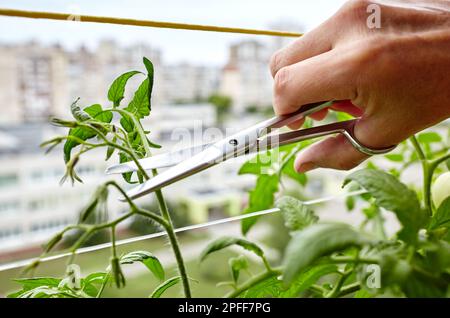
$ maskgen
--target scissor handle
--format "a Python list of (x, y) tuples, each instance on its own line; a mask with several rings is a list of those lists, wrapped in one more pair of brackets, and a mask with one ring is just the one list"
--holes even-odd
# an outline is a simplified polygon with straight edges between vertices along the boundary
[(370, 156), (389, 152), (397, 146), (392, 146), (384, 148), (375, 148), (369, 147), (361, 143), (354, 135), (354, 127), (357, 120), (353, 120), (338, 122), (320, 126), (299, 130), (271, 136), (267, 136), (265, 143), (269, 149), (271, 144), (280, 146), (314, 138), (340, 133), (345, 136), (354, 147), (361, 152)]

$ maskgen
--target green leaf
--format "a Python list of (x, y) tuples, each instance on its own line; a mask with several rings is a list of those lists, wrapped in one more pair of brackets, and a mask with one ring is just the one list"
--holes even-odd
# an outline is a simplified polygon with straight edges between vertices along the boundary
[(231, 272), (233, 280), (236, 284), (238, 282), (240, 271), (248, 268), (248, 262), (245, 256), (241, 255), (240, 256), (232, 258), (229, 259), (229, 265)]
[(298, 183), (303, 186), (305, 186), (307, 182), (307, 176), (305, 173), (301, 173), (297, 172), (294, 168), (295, 157), (290, 158), (282, 170), (282, 173)]
[(265, 255), (262, 249), (254, 243), (244, 239), (226, 236), (217, 239), (209, 244), (207, 246), (203, 251), (200, 257), (200, 261), (202, 261), (210, 254), (228, 247), (232, 245), (238, 245), (245, 249), (250, 251), (256, 254), (257, 256), (262, 257)]
[(293, 282), (288, 289), (285, 290), (280, 293), (279, 297), (286, 298), (298, 297), (300, 294), (308, 289), (322, 277), (329, 274), (338, 272), (338, 267), (333, 264), (320, 264), (318, 265), (309, 267), (302, 271)]
[[(88, 107), (84, 108), (84, 110), (87, 114), (91, 116), (93, 120), (99, 121), (103, 123), (111, 123), (113, 116), (111, 111), (103, 111), (102, 107), (98, 104), (95, 104)], [(73, 136), (84, 141), (92, 138), (96, 136), (96, 132), (91, 129), (83, 127), (77, 127), (69, 130), (68, 136)], [(72, 149), (79, 145), (77, 141), (69, 139), (65, 142), (63, 151), (64, 153), (64, 159), (66, 163), (70, 161)]]
[(57, 278), (47, 277), (38, 277), (34, 278), (22, 278), (14, 279), (14, 281), (22, 285), (22, 288), (27, 289), (31, 289), (37, 287), (43, 286), (56, 287), (58, 286), (61, 280), (61, 279)]
[(302, 271), (289, 287), (284, 286), (281, 280), (276, 276), (278, 275), (271, 276), (248, 289), (239, 295), (240, 298), (263, 298), (267, 297), (286, 298), (292, 298), (297, 297), (302, 293), (307, 290), (322, 277), (332, 273), (336, 273), (338, 269), (336, 265), (332, 264), (321, 264), (315, 266), (309, 267)]
[(238, 173), (239, 175), (248, 174), (260, 175), (265, 174), (274, 174), (271, 168), (273, 163), (278, 161), (278, 152), (271, 151), (267, 151), (258, 154), (254, 157), (243, 164), (240, 169)]
[(297, 199), (289, 196), (285, 196), (276, 201), (275, 206), (281, 210), (281, 213), (285, 222), (285, 226), (292, 231), (300, 230), (312, 224), (317, 222), (319, 218), (318, 218), (310, 208)]
[(95, 272), (90, 274), (83, 279), (84, 283), (88, 284), (102, 284), (108, 274), (105, 272)]
[(77, 104), (80, 98), (77, 98), (71, 105), (70, 109), (73, 116), (76, 120), (82, 122), (91, 119), (91, 116), (80, 108)]
[(420, 273), (416, 272), (410, 275), (404, 282), (401, 287), (402, 290), (408, 298), (438, 298), (445, 297), (450, 281), (449, 277), (437, 280), (431, 280), (427, 277)]
[(403, 162), (404, 158), (402, 154), (386, 154), (384, 157), (391, 161), (396, 162)]
[[(108, 146), (107, 149), (105, 160), (106, 161), (108, 161), (111, 157), (113, 154), (116, 148), (112, 147), (113, 146)], [(117, 138), (115, 135), (112, 140), (113, 143), (116, 143), (117, 142)]]
[(127, 114), (122, 114), (122, 116), (120, 120), (120, 123), (122, 127), (125, 131), (129, 133), (133, 132), (134, 128), (134, 123), (130, 116), (126, 115)]
[[(247, 208), (243, 212), (243, 214), (246, 214), (263, 210), (268, 209), (272, 207), (274, 203), (275, 194), (278, 190), (279, 179), (277, 174), (271, 175), (263, 174), (258, 176), (256, 183), (255, 188), (249, 192), (249, 203)], [(244, 235), (248, 232), (258, 219), (258, 217), (250, 217), (252, 218), (243, 219), (241, 222), (241, 230)]]
[(280, 293), (283, 288), (281, 281), (277, 278), (277, 274), (269, 277), (254, 285), (239, 295), (237, 297), (244, 298), (258, 298), (277, 297)]
[(85, 278), (81, 280), (82, 291), (91, 297), (96, 297), (98, 293), (98, 288), (94, 285), (100, 285), (104, 283), (108, 276), (108, 274), (104, 272), (95, 272), (90, 274)]
[(144, 57), (143, 58), (143, 62), (145, 67), (147, 71), (148, 83), (148, 100), (149, 110), (151, 110), (151, 96), (153, 88), (154, 78), (154, 68), (153, 64), (148, 58)]
[(377, 205), (373, 204), (369, 204), (368, 206), (362, 209), (363, 214), (365, 215), (367, 219), (372, 219), (378, 215), (379, 215), (380, 211), (380, 209)]
[(80, 298), (80, 296), (76, 294), (72, 291), (68, 289), (61, 290), (55, 287), (41, 286), (26, 291), (17, 296), (19, 298), (69, 298), (67, 297), (74, 298)]
[(32, 290), (36, 288), (46, 287), (48, 288), (52, 287), (57, 288), (59, 284), (61, 281), (61, 279), (49, 277), (37, 277), (35, 278), (24, 278), (14, 279), (14, 281), (22, 285), (22, 289), (16, 292), (7, 295), (8, 298), (16, 298), (21, 297), (21, 295), (28, 291)]
[(355, 205), (355, 197), (352, 195), (348, 195), (350, 196), (347, 196), (345, 201), (346, 207), (348, 211), (352, 211), (354, 209)]
[[(92, 130), (88, 128), (81, 127), (77, 127), (69, 130), (69, 136), (73, 136), (84, 141), (89, 139), (95, 137), (96, 133)], [(80, 144), (76, 141), (72, 139), (67, 139), (64, 145), (63, 149), (64, 155), (64, 159), (66, 163), (70, 161), (71, 157), (71, 150)]]
[(125, 109), (136, 116), (136, 118), (141, 119), (150, 114), (149, 91), (149, 80), (147, 77), (141, 84), (134, 94), (133, 98), (129, 104)]
[(431, 219), (430, 223), (428, 227), (429, 230), (434, 230), (443, 227), (450, 228), (450, 197), (447, 197), (441, 204)]
[(354, 295), (354, 298), (372, 298), (375, 296), (368, 291), (364, 289), (362, 289), (358, 290)]
[(366, 238), (351, 227), (345, 224), (314, 224), (301, 231), (297, 232), (287, 246), (284, 260), (285, 270), (283, 275), (283, 279), (286, 284), (290, 284), (297, 276), (298, 274), (313, 262), (320, 257), (334, 252), (342, 250), (350, 246), (359, 246), (369, 241)]
[(354, 118), (353, 116), (347, 113), (343, 112), (334, 112), (336, 115), (338, 121), (342, 121), (349, 120)]
[(367, 169), (362, 169), (351, 174), (345, 179), (343, 187), (351, 181), (355, 181), (367, 190), (375, 199), (375, 204), (395, 213), (398, 219), (403, 226), (402, 230), (398, 234), (399, 238), (409, 243), (414, 243), (417, 239), (417, 234), (420, 228), (425, 224), (427, 217), (425, 212), (421, 209), (419, 201), (415, 192), (411, 190), (397, 179), (388, 173), (379, 170)]
[(130, 71), (128, 72), (123, 74), (116, 78), (111, 85), (108, 91), (108, 100), (112, 102), (114, 107), (119, 107), (120, 103), (124, 97), (125, 87), (129, 79), (133, 76), (140, 73), (142, 73), (138, 71)]
[(161, 284), (157, 287), (156, 288), (150, 296), (150, 298), (160, 298), (163, 293), (168, 289), (173, 286), (181, 282), (181, 278), (180, 276), (176, 276), (167, 280), (163, 283)]
[[(123, 152), (119, 152), (119, 162), (122, 163), (128, 162), (132, 160), (127, 154)], [(135, 184), (137, 182), (133, 182), (131, 179), (133, 174), (132, 172), (126, 172), (128, 173), (123, 173), (122, 176), (127, 183), (131, 184)]]
[(450, 268), (450, 244), (442, 240), (441, 241), (431, 242), (429, 241), (424, 244), (421, 251), (424, 257), (428, 270), (433, 273), (436, 274), (446, 270)]
[(156, 278), (160, 280), (164, 280), (165, 274), (164, 270), (158, 258), (151, 253), (146, 251), (133, 251), (121, 257), (120, 262), (122, 264), (131, 264), (136, 262), (140, 262), (144, 264), (153, 274)]
[(430, 143), (441, 142), (442, 140), (442, 138), (438, 133), (434, 132), (423, 132), (418, 135), (417, 138), (420, 143), (424, 143), (426, 144)]
[(94, 119), (103, 123), (109, 123), (112, 121), (113, 115), (111, 111), (107, 110), (103, 110), (101, 105), (99, 104), (94, 104), (85, 108), (84, 107), (84, 111), (90, 115)]

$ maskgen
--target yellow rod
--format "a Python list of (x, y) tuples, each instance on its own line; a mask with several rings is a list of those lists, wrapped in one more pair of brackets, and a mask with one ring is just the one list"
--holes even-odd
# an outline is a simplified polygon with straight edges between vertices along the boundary
[(0, 8), (0, 16), (18, 17), (40, 19), (61, 20), (83, 22), (101, 23), (110, 24), (125, 25), (160, 28), (191, 30), (215, 32), (234, 33), (275, 36), (290, 37), (298, 37), (304, 35), (301, 33), (280, 31), (264, 30), (239, 28), (204, 25), (180, 23), (157, 21), (131, 19), (127, 18), (107, 17), (84, 15), (77, 15), (66, 13), (43, 12), (37, 11), (31, 11), (8, 9)]

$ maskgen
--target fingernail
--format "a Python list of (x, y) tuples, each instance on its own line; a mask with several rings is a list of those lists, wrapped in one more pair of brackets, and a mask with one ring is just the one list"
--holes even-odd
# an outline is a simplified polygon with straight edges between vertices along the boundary
[(318, 167), (315, 163), (311, 162), (304, 162), (306, 163), (301, 163), (300, 165), (296, 167), (297, 172), (302, 173), (303, 173), (316, 169)]

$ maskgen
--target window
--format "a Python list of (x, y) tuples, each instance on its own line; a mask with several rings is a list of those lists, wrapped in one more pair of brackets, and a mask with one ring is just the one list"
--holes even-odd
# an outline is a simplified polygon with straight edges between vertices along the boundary
[(29, 210), (32, 211), (40, 210), (40, 209), (44, 208), (45, 204), (45, 201), (41, 199), (35, 199), (37, 200), (33, 200), (29, 201), (28, 206)]
[(9, 173), (5, 174), (0, 174), (0, 187), (7, 187), (15, 185), (18, 183), (18, 175), (14, 173)]
[(89, 166), (80, 166), (78, 169), (78, 173), (81, 175), (87, 176), (92, 175), (95, 173), (95, 169), (93, 167)]
[(0, 229), (0, 240), (9, 238), (20, 235), (22, 233), (22, 229), (16, 226), (17, 227), (11, 228)]
[(17, 211), (19, 207), (19, 202), (17, 201), (3, 201), (5, 202), (0, 202), (0, 213)]

